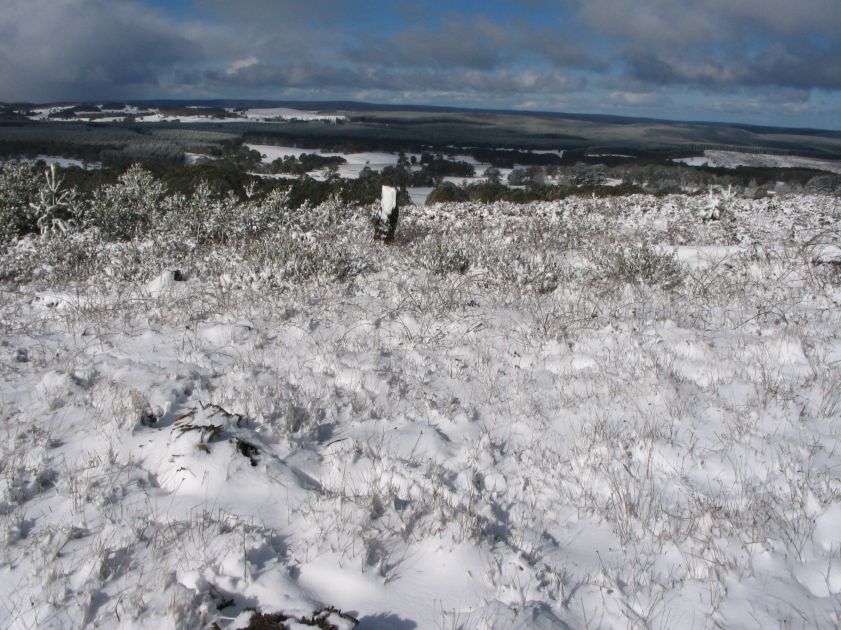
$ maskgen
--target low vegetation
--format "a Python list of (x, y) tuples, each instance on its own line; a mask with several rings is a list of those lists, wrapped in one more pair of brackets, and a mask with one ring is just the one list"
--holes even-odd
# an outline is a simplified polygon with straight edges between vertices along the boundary
[(345, 628), (610, 627), (837, 627), (841, 620), (841, 490), (838, 443), (841, 432), (841, 198), (828, 194), (743, 195), (743, 191), (710, 189), (701, 194), (579, 194), (521, 204), (465, 200), (404, 207), (391, 245), (371, 238), (376, 197), (359, 203), (341, 198), (342, 186), (358, 186), (378, 196), (380, 180), (268, 182), (252, 176), (215, 186), (213, 180), (174, 186), (176, 169), (137, 166), (91, 175), (11, 163), (0, 170), (0, 400), (0, 626), (14, 628), (148, 627), (233, 629), (297, 625)]

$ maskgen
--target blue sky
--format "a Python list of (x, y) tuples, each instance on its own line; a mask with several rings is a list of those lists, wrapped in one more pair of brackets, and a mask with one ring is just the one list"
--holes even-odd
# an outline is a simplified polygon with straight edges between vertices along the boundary
[(319, 0), (0, 0), (0, 101), (184, 98), (336, 99), (594, 113), (841, 129), (841, 0), (534, 0), (402, 2)]

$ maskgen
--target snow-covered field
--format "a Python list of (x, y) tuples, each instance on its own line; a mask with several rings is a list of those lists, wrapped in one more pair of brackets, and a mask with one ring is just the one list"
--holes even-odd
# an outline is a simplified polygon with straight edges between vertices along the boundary
[[(174, 266), (155, 242), (104, 245), (94, 274), (53, 264), (22, 285), (5, 281), (0, 292), (0, 543), (0, 628), (241, 628), (254, 610), (307, 616), (331, 604), (359, 620), (358, 628), (837, 628), (841, 619), (841, 271), (828, 253), (838, 250), (839, 199), (789, 196), (752, 201), (730, 199), (709, 222), (703, 197), (632, 197), (517, 205), (445, 205), (404, 208), (394, 245), (372, 242), (365, 212), (251, 242), (198, 248)], [(30, 239), (18, 245), (22, 256), (44, 245)]]
[(705, 166), (721, 168), (736, 168), (740, 166), (780, 168), (802, 168), (819, 170), (837, 173), (841, 173), (841, 162), (796, 156), (748, 153), (731, 151), (706, 150), (703, 157), (695, 157), (674, 159), (673, 161), (691, 166)]
[(277, 108), (247, 109), (241, 115), (247, 119), (257, 121), (290, 120), (303, 120), (307, 121), (316, 120), (324, 120), (333, 122), (347, 118), (343, 115), (331, 114), (326, 114), (314, 111), (285, 108)]
[[(102, 168), (102, 163), (95, 161), (87, 161), (69, 157), (40, 154), (33, 158), (19, 158), (14, 161), (21, 162), (36, 162), (41, 161), (48, 165), (54, 164), (62, 168), (77, 167), (87, 170), (94, 170)], [(4, 164), (4, 160), (0, 159), (0, 165)]]
[[(376, 171), (398, 164), (399, 154), (386, 152), (334, 153), (316, 149), (307, 149), (289, 146), (246, 144), (248, 148), (259, 152), (263, 157), (262, 163), (269, 164), (279, 158), (290, 156), (298, 157), (305, 153), (312, 153), (324, 156), (339, 156), (345, 158), (348, 162), (338, 166), (339, 177), (355, 180), (366, 167)], [(443, 181), (459, 185), (477, 183), (487, 181), (483, 174), (491, 164), (479, 162), (471, 156), (458, 154), (447, 159), (467, 162), (474, 166), (476, 175), (472, 177), (444, 177)], [(422, 205), (433, 189), (429, 187), (410, 187), (408, 191), (413, 202)], [(508, 168), (499, 169), (503, 182), (514, 169)], [(327, 176), (322, 171), (309, 174), (316, 179), (323, 179)], [(405, 157), (420, 159), (420, 154), (407, 153)], [(556, 153), (562, 156), (563, 152), (533, 151), (533, 153)], [(417, 170), (420, 166), (412, 167)]]
[[(308, 149), (296, 147), (268, 145), (245, 144), (248, 148), (259, 152), (263, 157), (263, 164), (269, 164), (279, 158), (290, 156), (298, 157), (305, 153), (327, 156), (340, 156), (347, 160), (347, 164), (338, 165), (338, 173), (342, 178), (356, 179), (364, 168), (369, 168), (376, 171), (380, 171), (387, 166), (392, 166), (398, 164), (399, 154), (386, 152), (337, 153), (324, 151), (320, 149)], [(414, 156), (420, 159), (420, 155), (410, 153), (405, 156), (409, 158)], [(313, 176), (319, 176), (315, 172)]]
[[(312, 153), (324, 156), (340, 156), (348, 161), (338, 166), (338, 175), (343, 178), (355, 180), (366, 167), (376, 171), (398, 164), (399, 154), (386, 152), (334, 153), (316, 149), (304, 149), (299, 147), (268, 145), (246, 144), (248, 148), (258, 151), (263, 157), (262, 163), (269, 164), (279, 158), (290, 156), (298, 157), (305, 153)], [(463, 160), (473, 165), (477, 175), (473, 177), (445, 177), (443, 180), (457, 184), (484, 182), (485, 178), (481, 176), (490, 165), (476, 161), (472, 156), (464, 155), (457, 155), (450, 158), (454, 160)], [(417, 204), (423, 204), (434, 188), (428, 187), (409, 187), (408, 191), (413, 202)], [(309, 174), (316, 179), (323, 179), (327, 176), (322, 171)], [(513, 169), (499, 169), (503, 181)], [(421, 155), (409, 153), (406, 157), (420, 159)]]
[(50, 118), (50, 115), (66, 110), (65, 106), (35, 108), (29, 118), (36, 121), (94, 120), (100, 122), (120, 122), (129, 114), (138, 122), (155, 122), (216, 123), (298, 121), (312, 121), (316, 120), (334, 122), (345, 119), (344, 115), (288, 108), (271, 108), (236, 110), (232, 108), (227, 109), (230, 117), (222, 118), (201, 114), (201, 107), (194, 107), (198, 112), (194, 115), (183, 115), (171, 116), (154, 107), (127, 106), (123, 109), (115, 110), (102, 109), (98, 111), (76, 112), (75, 116), (64, 118)]

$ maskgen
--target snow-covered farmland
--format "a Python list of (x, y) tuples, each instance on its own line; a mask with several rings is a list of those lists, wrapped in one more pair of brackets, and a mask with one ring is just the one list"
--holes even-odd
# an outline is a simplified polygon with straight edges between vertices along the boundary
[(334, 122), (345, 119), (345, 115), (282, 107), (240, 109), (228, 108), (226, 117), (219, 117), (212, 114), (203, 114), (201, 106), (188, 106), (187, 109), (196, 109), (195, 115), (170, 115), (156, 107), (141, 107), (134, 105), (128, 105), (122, 109), (114, 110), (99, 107), (91, 111), (77, 111), (71, 116), (60, 118), (54, 116), (67, 109), (67, 106), (47, 106), (35, 108), (29, 116), (30, 120), (62, 122), (60, 121), (84, 120), (102, 122), (120, 122), (130, 115), (137, 122), (158, 122), (211, 123), (217, 124), (243, 122), (311, 121), (323, 121)]
[(327, 114), (319, 112), (281, 107), (274, 108), (257, 108), (247, 109), (240, 113), (241, 116), (249, 120), (260, 121), (293, 120), (301, 120), (305, 121), (320, 120), (324, 120), (334, 122), (341, 120), (346, 119), (346, 116), (337, 114)]
[[(301, 616), (336, 605), (336, 626), (367, 628), (836, 628), (841, 617), (841, 271), (823, 252), (839, 243), (840, 200), (822, 196), (722, 201), (718, 220), (707, 220), (707, 198), (638, 196), (513, 206), (449, 205), (404, 208), (394, 245), (371, 241), (367, 210), (331, 205), (290, 214), (276, 230), (239, 242), (229, 227), (215, 244), (170, 235), (157, 219), (148, 239), (105, 243), (97, 235), (31, 237), (7, 249), (0, 305), (0, 414), (0, 626), (7, 628), (241, 628), (254, 610)], [(90, 245), (94, 257), (70, 254)], [(241, 210), (262, 217), (257, 204)]]
[[(289, 146), (246, 144), (245, 146), (260, 153), (264, 164), (269, 164), (277, 159), (290, 156), (299, 157), (305, 153), (317, 154), (323, 156), (341, 156), (348, 162), (338, 165), (338, 176), (355, 180), (366, 167), (378, 172), (389, 166), (398, 165), (399, 153), (388, 152), (333, 153), (314, 148), (310, 149)], [(487, 181), (483, 174), (492, 164), (479, 162), (471, 156), (459, 154), (448, 157), (448, 159), (467, 162), (474, 167), (476, 175), (472, 177), (444, 177), (443, 181), (460, 185)], [(423, 204), (432, 191), (432, 187), (409, 187), (408, 191), (414, 203)], [(513, 169), (508, 168), (499, 169), (500, 177), (504, 182)], [(323, 179), (327, 176), (323, 171), (309, 174), (316, 179)], [(420, 160), (420, 154), (407, 153), (406, 158)], [(534, 153), (555, 153), (562, 154), (562, 152), (536, 152)], [(415, 170), (421, 166), (413, 166)]]
[[(94, 170), (102, 167), (101, 162), (83, 160), (61, 156), (40, 154), (33, 158), (19, 158), (14, 161), (30, 163), (31, 162), (43, 162), (48, 165), (55, 165), (63, 168), (76, 167), (88, 170)], [(4, 164), (4, 160), (0, 160), (0, 165)]]
[[(337, 153), (324, 151), (320, 149), (308, 149), (297, 147), (269, 145), (246, 144), (245, 146), (260, 153), (263, 157), (263, 164), (269, 164), (277, 159), (290, 156), (299, 157), (304, 153), (315, 154), (323, 156), (339, 156), (345, 159), (348, 163), (338, 165), (338, 173), (341, 177), (353, 179), (358, 178), (359, 174), (367, 167), (378, 172), (388, 166), (392, 166), (398, 163), (399, 157), (398, 153), (382, 152)], [(413, 157), (420, 158), (418, 154), (406, 154), (407, 159)]]
[(691, 166), (706, 166), (720, 168), (736, 168), (740, 166), (780, 168), (801, 168), (819, 170), (837, 173), (841, 173), (841, 162), (833, 160), (827, 160), (797, 156), (748, 153), (732, 151), (704, 150), (704, 156), (674, 159), (673, 161)]
[[(289, 156), (299, 157), (305, 153), (312, 153), (324, 156), (341, 156), (348, 162), (338, 165), (338, 176), (355, 180), (366, 167), (376, 171), (380, 171), (389, 166), (398, 165), (399, 153), (381, 152), (335, 153), (315, 149), (307, 149), (298, 147), (269, 145), (245, 144), (248, 148), (259, 152), (263, 157), (262, 164), (269, 164), (275, 160)], [(411, 187), (407, 189), (413, 203), (423, 204), (432, 191), (433, 187)], [(463, 160), (473, 165), (476, 171), (480, 176), (490, 164), (484, 164), (467, 155), (457, 155), (450, 158), (456, 160)], [(477, 176), (473, 177), (444, 177), (444, 181), (458, 184), (485, 181), (484, 177)], [(323, 171), (309, 174), (316, 179), (323, 179), (327, 176)], [(513, 169), (500, 169), (501, 176), (503, 180)], [(420, 159), (421, 155), (410, 153), (406, 157)]]

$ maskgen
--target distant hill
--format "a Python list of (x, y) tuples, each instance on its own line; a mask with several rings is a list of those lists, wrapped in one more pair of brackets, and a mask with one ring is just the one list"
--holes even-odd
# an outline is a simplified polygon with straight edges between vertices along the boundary
[[(594, 114), (492, 110), (420, 105), (393, 105), (346, 101), (290, 101), (215, 99), (192, 100), (163, 100), (113, 103), (0, 104), (0, 151), (36, 142), (47, 145), (51, 134), (58, 133), (72, 146), (74, 126), (84, 126), (85, 144), (122, 145), (113, 132), (154, 133), (166, 128), (222, 132), (249, 142), (303, 146), (399, 151), (429, 148), (440, 150), (454, 147), (615, 154), (662, 159), (701, 154), (705, 149), (788, 155), (834, 160), (841, 160), (841, 131), (773, 127), (713, 122), (673, 121)], [(262, 110), (285, 110), (276, 116), (258, 114)]]

